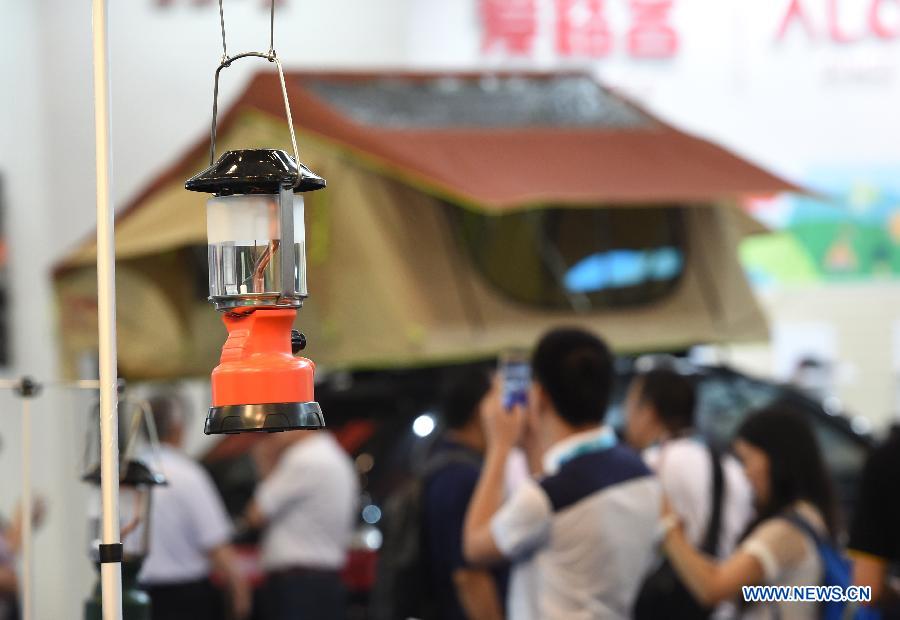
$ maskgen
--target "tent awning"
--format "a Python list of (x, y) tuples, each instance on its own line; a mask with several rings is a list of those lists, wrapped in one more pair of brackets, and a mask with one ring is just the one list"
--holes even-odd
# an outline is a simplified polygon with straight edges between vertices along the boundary
[[(737, 245), (744, 235), (760, 231), (759, 224), (734, 205), (733, 198), (750, 193), (772, 193), (797, 188), (714, 145), (677, 131), (582, 76), (516, 75), (429, 76), (296, 74), (286, 76), (303, 161), (330, 181), (327, 190), (310, 194), (306, 212), (307, 252), (310, 298), (300, 314), (300, 326), (310, 339), (309, 356), (327, 367), (358, 367), (423, 364), (492, 354), (508, 346), (526, 346), (553, 324), (578, 324), (602, 332), (618, 350), (673, 349), (701, 342), (764, 339), (767, 328), (737, 259)], [(640, 306), (600, 307), (586, 313), (519, 303), (496, 288), (456, 237), (447, 212), (459, 206), (499, 215), (522, 209), (570, 207), (605, 209), (677, 208), (684, 238), (683, 273), (670, 293)], [(120, 359), (123, 374), (135, 378), (161, 378), (206, 373), (214, 366), (224, 335), (219, 319), (206, 302), (205, 224), (204, 196), (184, 190), (184, 181), (208, 164), (208, 139), (181, 156), (120, 212), (116, 222)], [(65, 368), (71, 372), (80, 357), (96, 350), (95, 243), (90, 239), (56, 265), (55, 287), (60, 301)], [(219, 150), (287, 146), (288, 140), (277, 75), (258, 75), (223, 117), (219, 130)], [(488, 218), (490, 226), (505, 218)]]
[[(506, 74), (366, 74), (288, 73), (285, 79), (301, 144), (306, 134), (332, 141), (376, 167), (451, 198), (486, 210), (503, 210), (541, 204), (644, 203), (658, 201), (704, 201), (754, 194), (801, 191), (798, 187), (709, 142), (678, 130), (583, 75), (532, 73)], [(284, 118), (283, 99), (275, 73), (257, 74), (223, 119), (222, 130), (249, 108)], [(138, 202), (174, 177), (185, 177), (186, 168), (208, 153), (208, 140), (202, 141), (134, 201)], [(512, 109), (498, 119), (497, 108), (481, 103), (503, 89), (512, 91), (502, 103)], [(482, 104), (487, 121), (471, 118), (460, 123), (459, 117)], [(558, 98), (569, 106), (542, 114), (544, 108), (555, 105)], [(379, 100), (386, 91), (394, 96), (389, 101)]]

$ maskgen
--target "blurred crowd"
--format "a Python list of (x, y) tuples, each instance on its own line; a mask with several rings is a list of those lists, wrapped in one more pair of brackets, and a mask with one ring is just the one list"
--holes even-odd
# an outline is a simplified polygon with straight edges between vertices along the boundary
[[(503, 378), (467, 377), (447, 400), (448, 431), (423, 475), (422, 492), (424, 543), (419, 561), (427, 577), (419, 598), (385, 597), (404, 606), (384, 610), (383, 617), (486, 618), (758, 618), (785, 619), (897, 617), (897, 587), (889, 568), (900, 559), (900, 511), (897, 482), (900, 471), (900, 440), (895, 436), (872, 454), (863, 474), (858, 505), (852, 523), (843, 521), (819, 444), (806, 418), (787, 404), (775, 404), (751, 414), (738, 429), (728, 452), (709, 445), (693, 426), (697, 392), (690, 378), (665, 368), (639, 373), (628, 388), (624, 437), (619, 437), (602, 421), (610, 401), (613, 360), (605, 343), (590, 333), (570, 328), (549, 333), (537, 344), (531, 361), (532, 379), (526, 405), (504, 406)], [(747, 602), (743, 588), (752, 585), (849, 587), (854, 584), (871, 587), (871, 602), (853, 605), (837, 600)], [(383, 556), (390, 558), (392, 544), (389, 529)]]
[[(633, 377), (625, 401), (625, 426), (621, 436), (603, 422), (614, 386), (613, 357), (603, 339), (579, 329), (558, 329), (540, 339), (530, 359), (530, 385), (518, 401), (509, 401), (502, 374), (467, 368), (442, 387), (443, 431), (408, 484), (400, 486), (385, 505), (377, 576), (366, 615), (374, 619), (623, 618), (743, 618), (898, 617), (890, 566), (900, 558), (900, 510), (897, 498), (900, 446), (896, 437), (874, 453), (865, 471), (853, 522), (843, 520), (820, 448), (806, 418), (787, 404), (774, 404), (745, 418), (727, 451), (712, 447), (695, 428), (696, 388), (690, 377), (668, 368), (650, 369)], [(162, 444), (161, 461), (170, 483), (154, 492), (150, 552), (140, 576), (152, 598), (154, 619), (206, 618), (329, 619), (348, 618), (348, 596), (340, 573), (358, 520), (359, 480), (351, 460), (329, 432), (276, 433), (255, 444), (253, 455), (260, 482), (241, 519), (232, 525), (206, 471), (181, 451), (186, 411), (183, 403), (171, 395), (150, 400)], [(743, 586), (848, 586), (855, 583), (872, 587), (872, 601), (865, 605), (830, 602), (746, 602)], [(230, 542), (237, 531), (262, 530), (259, 561), (266, 576), (253, 605), (250, 585)], [(211, 575), (228, 594), (224, 601)]]
[[(502, 365), (495, 374), (471, 366), (457, 372), (441, 390), (442, 431), (415, 475), (384, 504), (377, 574), (364, 617), (380, 620), (675, 618), (748, 618), (796, 620), (819, 618), (900, 618), (900, 590), (893, 572), (900, 558), (900, 433), (873, 451), (864, 470), (853, 520), (844, 519), (818, 442), (806, 418), (787, 404), (773, 404), (746, 417), (726, 450), (711, 444), (695, 427), (696, 388), (691, 377), (666, 366), (649, 369), (632, 378), (625, 401), (625, 427), (619, 434), (604, 422), (614, 384), (613, 357), (603, 339), (580, 329), (558, 329), (543, 336), (526, 362), (531, 378), (512, 400)], [(207, 470), (182, 451), (188, 407), (176, 394), (165, 394), (148, 401), (161, 444), (156, 457), (169, 483), (153, 490), (149, 551), (138, 579), (151, 597), (154, 620), (207, 619), (323, 620), (349, 618), (348, 593), (341, 574), (359, 517), (360, 481), (352, 460), (328, 431), (271, 434), (256, 442), (251, 453), (260, 482), (240, 519), (231, 520)], [(871, 602), (745, 601), (744, 586), (855, 586), (871, 587)], [(21, 544), (21, 517), (0, 527), (0, 618), (17, 618), (15, 561)], [(244, 532), (260, 530), (259, 563), (265, 579), (254, 584), (232, 541)], [(33, 512), (39, 523), (43, 506)]]
[[(330, 432), (302, 432), (273, 434), (256, 443), (252, 453), (260, 480), (254, 495), (238, 522), (231, 525), (224, 505), (205, 469), (182, 452), (186, 413), (185, 401), (170, 394), (149, 400), (160, 441), (161, 465), (168, 483), (154, 491), (151, 519), (151, 546), (139, 578), (150, 595), (154, 620), (205, 620), (261, 618), (279, 620), (302, 618), (311, 620), (345, 618), (346, 596), (340, 575), (358, 514), (359, 481), (352, 462)], [(259, 559), (266, 581), (254, 601), (251, 584), (230, 541), (242, 531), (262, 530)], [(214, 575), (228, 593), (224, 600), (210, 577)]]

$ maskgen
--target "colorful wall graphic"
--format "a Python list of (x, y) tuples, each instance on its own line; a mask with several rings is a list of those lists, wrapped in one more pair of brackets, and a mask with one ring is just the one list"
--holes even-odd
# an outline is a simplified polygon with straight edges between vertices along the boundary
[(742, 259), (753, 281), (758, 284), (791, 284), (900, 278), (900, 163), (896, 166), (861, 169), (846, 165), (815, 169), (806, 179), (806, 185), (813, 193), (809, 195), (795, 195), (751, 201), (747, 206), (751, 213), (771, 227), (774, 233), (747, 240), (741, 248)]

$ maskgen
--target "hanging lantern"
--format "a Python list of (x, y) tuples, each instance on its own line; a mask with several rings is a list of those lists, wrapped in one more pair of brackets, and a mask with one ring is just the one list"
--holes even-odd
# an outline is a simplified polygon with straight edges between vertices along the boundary
[[(159, 473), (155, 472), (145, 463), (137, 458), (123, 463), (119, 482), (120, 490), (120, 526), (123, 548), (124, 564), (131, 564), (139, 568), (148, 551), (151, 490), (153, 486), (165, 484), (165, 478)], [(84, 476), (83, 481), (93, 484), (91, 503), (89, 510), (89, 524), (90, 551), (92, 560), (99, 562), (101, 526), (99, 498), (100, 488), (100, 471), (98, 466)]]
[[(149, 540), (152, 493), (153, 487), (167, 483), (161, 472), (156, 471), (144, 460), (129, 456), (134, 452), (142, 419), (147, 426), (151, 452), (159, 450), (155, 428), (143, 407), (135, 410), (127, 437), (125, 450), (119, 467), (119, 520), (121, 547), (123, 620), (150, 620), (150, 596), (141, 589), (138, 583), (138, 575), (149, 550)], [(89, 556), (98, 568), (106, 559), (103, 554), (110, 552), (102, 543), (101, 479), (100, 464), (96, 463), (89, 467), (82, 480), (91, 484), (88, 509), (88, 526)], [(99, 581), (85, 606), (85, 619), (90, 620), (100, 620), (102, 616), (101, 588)], [(85, 454), (88, 458), (92, 452), (99, 452), (99, 434), (89, 432)], [(94, 430), (99, 425), (91, 425)]]
[[(305, 337), (291, 328), (307, 294), (303, 193), (325, 188), (325, 180), (300, 164), (281, 64), (273, 54), (251, 52), (225, 59), (216, 72), (210, 157), (210, 167), (185, 182), (188, 190), (213, 194), (207, 202), (207, 220), (210, 300), (221, 313), (229, 335), (222, 349), (220, 363), (212, 373), (212, 404), (204, 427), (207, 434), (323, 428), (325, 423), (319, 406), (314, 399), (314, 363), (295, 354), (305, 346)], [(279, 71), (294, 155), (275, 149), (252, 149), (228, 151), (215, 161), (216, 114), (219, 73), (236, 59), (251, 56), (261, 57), (275, 63)]]
[[(152, 470), (142, 461), (134, 459), (122, 463), (119, 485), (119, 503), (120, 533), (122, 545), (122, 590), (123, 620), (150, 620), (150, 596), (139, 587), (138, 576), (149, 549), (149, 538), (152, 491), (153, 486), (165, 484), (164, 478)], [(98, 568), (102, 560), (101, 549), (102, 516), (101, 509), (100, 470), (99, 465), (84, 476), (83, 480), (92, 484), (88, 514), (89, 552), (91, 560)], [(99, 620), (102, 616), (102, 606), (99, 580), (92, 596), (86, 603), (85, 618), (89, 620)]]

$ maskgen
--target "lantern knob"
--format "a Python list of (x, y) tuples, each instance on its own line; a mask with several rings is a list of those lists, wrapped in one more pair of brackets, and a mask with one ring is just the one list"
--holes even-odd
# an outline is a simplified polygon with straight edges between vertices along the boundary
[(291, 329), (291, 337), (292, 353), (296, 355), (298, 353), (306, 348), (307, 342), (306, 336), (298, 330)]

